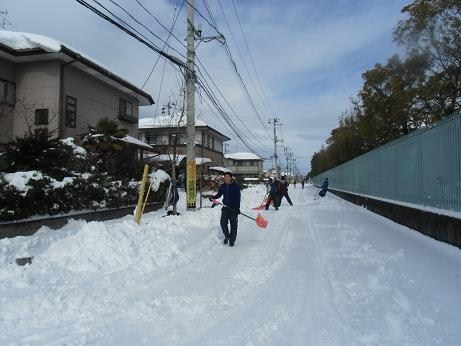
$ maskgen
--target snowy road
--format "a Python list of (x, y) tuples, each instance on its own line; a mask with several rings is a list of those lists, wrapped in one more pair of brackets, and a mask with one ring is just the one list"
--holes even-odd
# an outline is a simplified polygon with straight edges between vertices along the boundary
[[(44, 230), (32, 237), (0, 240), (0, 345), (79, 345), (86, 344), (109, 345), (461, 345), (461, 250), (428, 238), (331, 195), (316, 201), (312, 200), (313, 188), (301, 189), (289, 189), (295, 207), (283, 203), (281, 209), (261, 212), (270, 221), (267, 230), (258, 229), (253, 221), (240, 217), (239, 233), (235, 248), (222, 246), (218, 209), (205, 209), (176, 218), (161, 218), (161, 211), (145, 215), (139, 227), (129, 217), (104, 223), (71, 222), (60, 232)], [(244, 191), (242, 210), (248, 210), (262, 200), (262, 191), (254, 188)], [(19, 267), (12, 263), (15, 256), (34, 255), (32, 266)]]

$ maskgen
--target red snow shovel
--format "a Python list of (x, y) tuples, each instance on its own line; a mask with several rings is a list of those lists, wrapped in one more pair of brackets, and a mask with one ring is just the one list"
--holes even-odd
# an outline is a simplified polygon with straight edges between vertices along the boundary
[(264, 198), (264, 199), (261, 205), (257, 207), (251, 208), (254, 210), (263, 210), (265, 207), (268, 201), (268, 197), (267, 194)]
[[(261, 228), (265, 228), (268, 226), (268, 222), (259, 212), (256, 218), (254, 218), (248, 215), (241, 212), (240, 213), (241, 215), (246, 217), (252, 220), (256, 221), (257, 226)], [(222, 205), (228, 209), (234, 211), (234, 212), (238, 212), (238, 211), (232, 208), (231, 208), (224, 204), (220, 202), (215, 199), (210, 200), (212, 201), (213, 205)]]

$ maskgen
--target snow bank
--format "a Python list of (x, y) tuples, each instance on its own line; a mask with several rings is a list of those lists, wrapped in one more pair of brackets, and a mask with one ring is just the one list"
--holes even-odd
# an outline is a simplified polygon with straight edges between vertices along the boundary
[(117, 224), (108, 224), (101, 222), (81, 222), (73, 234), (57, 239), (43, 252), (37, 256), (36, 261), (42, 261), (53, 267), (59, 267), (74, 272), (100, 272), (109, 273), (131, 267), (136, 267), (142, 271), (147, 271), (165, 263), (178, 253), (177, 247), (161, 229), (158, 225), (151, 227), (140, 227), (130, 220)]
[[(283, 201), (280, 211), (260, 211), (271, 223), (267, 230), (258, 229), (252, 220), (239, 217), (239, 230), (236, 247), (226, 248), (218, 237), (220, 208), (206, 208), (193, 212), (185, 212), (179, 217), (161, 217), (164, 211), (145, 214), (139, 226), (129, 217), (103, 222), (72, 221), (58, 232), (45, 228), (33, 236), (0, 240), (0, 345), (7, 345), (296, 345), (460, 345), (461, 336), (460, 307), (461, 254), (458, 249), (424, 236), (329, 194), (321, 200), (313, 200), (314, 188), (289, 190), (294, 202), (293, 208)], [(264, 185), (242, 190), (242, 211), (260, 203), (265, 193)], [(14, 263), (15, 257), (34, 256), (32, 264), (20, 267)], [(181, 192), (180, 211), (185, 209), (185, 195)]]

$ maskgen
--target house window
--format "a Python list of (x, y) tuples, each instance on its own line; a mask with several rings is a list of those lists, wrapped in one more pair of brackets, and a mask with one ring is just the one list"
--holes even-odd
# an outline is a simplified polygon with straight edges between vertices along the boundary
[(15, 90), (16, 86), (15, 83), (10, 82), (2, 79), (0, 79), (0, 103), (1, 105), (5, 105), (13, 107), (15, 106)]
[(35, 125), (38, 126), (47, 126), (48, 124), (48, 120), (49, 110), (47, 109), (36, 109), (35, 112)]
[(132, 104), (131, 102), (121, 98), (119, 100), (119, 118), (130, 122), (137, 122), (137, 119), (133, 117), (132, 108)]
[(66, 96), (65, 120), (65, 126), (75, 128), (76, 126), (77, 106), (77, 99), (73, 97), (69, 96)]
[(215, 147), (215, 139), (216, 138), (212, 137), (212, 148), (214, 151)]
[(147, 144), (152, 145), (156, 145), (157, 143), (157, 136), (154, 136), (156, 135), (146, 133), (145, 136), (145, 140)]

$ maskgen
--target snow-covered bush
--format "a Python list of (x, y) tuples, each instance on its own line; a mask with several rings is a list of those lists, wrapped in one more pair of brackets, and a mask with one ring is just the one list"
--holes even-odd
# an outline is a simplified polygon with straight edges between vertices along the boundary
[[(35, 216), (57, 215), (82, 210), (95, 210), (103, 208), (117, 208), (135, 204), (138, 198), (139, 180), (142, 174), (141, 170), (133, 169), (130, 177), (127, 170), (121, 176), (115, 176), (103, 171), (94, 165), (94, 160), (88, 159), (94, 157), (91, 151), (76, 144), (73, 138), (67, 138), (62, 140), (52, 139), (39, 134), (17, 139), (8, 145), (7, 149), (0, 157), (3, 166), (0, 172), (0, 221), (9, 221), (25, 219)], [(157, 182), (158, 193), (150, 195), (149, 202), (162, 202), (169, 182)], [(134, 161), (135, 166), (141, 164)], [(129, 160), (125, 157), (118, 159)], [(49, 138), (49, 143), (44, 139)]]

